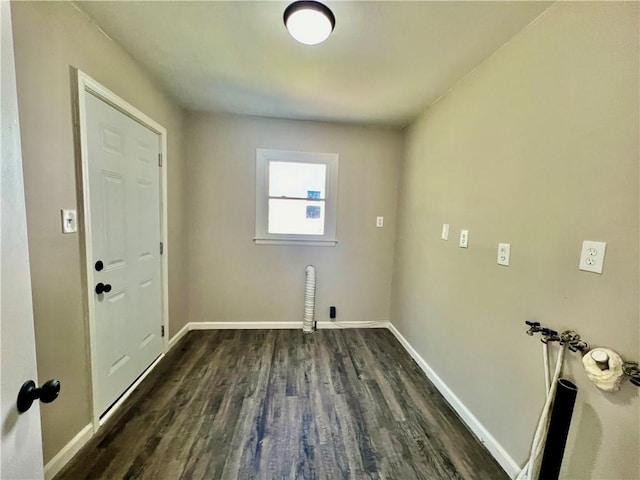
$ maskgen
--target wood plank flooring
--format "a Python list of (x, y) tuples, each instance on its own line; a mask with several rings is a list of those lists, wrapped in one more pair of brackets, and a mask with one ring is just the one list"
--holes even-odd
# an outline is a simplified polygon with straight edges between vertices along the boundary
[(507, 475), (465, 426), (389, 331), (385, 329), (352, 329), (344, 330), (321, 330), (306, 336), (299, 330), (226, 330), (189, 332), (167, 355), (113, 417), (58, 475), (56, 479), (331, 479), (508, 479)]

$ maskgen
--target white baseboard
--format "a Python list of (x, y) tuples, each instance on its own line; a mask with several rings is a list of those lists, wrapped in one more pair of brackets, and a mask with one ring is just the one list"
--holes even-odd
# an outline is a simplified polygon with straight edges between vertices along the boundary
[(390, 324), (384, 321), (320, 321), (316, 323), (317, 329), (339, 329), (362, 328), (388, 328)]
[[(302, 330), (302, 321), (296, 322), (190, 322), (184, 327), (190, 330), (203, 330), (226, 329), (298, 329)], [(377, 321), (342, 321), (338, 322), (326, 321), (320, 321), (316, 323), (318, 329), (366, 328), (389, 328), (389, 322)], [(170, 340), (170, 345), (180, 333)]]
[(519, 466), (500, 444), (489, 432), (436, 373), (417, 352), (402, 335), (393, 324), (389, 323), (389, 329), (420, 367), (429, 379), (436, 387), (465, 423), (469, 427), (485, 446), (509, 476), (514, 479), (521, 469)]
[(178, 331), (176, 335), (175, 335), (169, 340), (168, 345), (168, 349), (170, 349), (178, 343), (182, 338), (189, 330), (189, 323), (187, 323)]
[(302, 329), (302, 321), (298, 322), (189, 322), (189, 330), (204, 330), (227, 329)]
[(58, 473), (62, 470), (62, 469), (81, 448), (90, 440), (93, 435), (93, 424), (88, 424), (51, 459), (44, 467), (44, 476), (45, 480), (50, 480)]

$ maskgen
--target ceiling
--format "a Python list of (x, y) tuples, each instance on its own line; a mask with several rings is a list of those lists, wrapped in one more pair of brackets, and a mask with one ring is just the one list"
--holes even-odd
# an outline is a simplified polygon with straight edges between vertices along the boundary
[(302, 45), (293, 40), (284, 27), (282, 16), (288, 2), (276, 1), (114, 1), (73, 2), (106, 33), (141, 63), (176, 101), (189, 110), (222, 112), (294, 119), (344, 122), (401, 127), (409, 123), (427, 107), (546, 9), (550, 2), (504, 1), (493, 2), (473, 1), (326, 1), (336, 16), (335, 30), (326, 42), (315, 46)]

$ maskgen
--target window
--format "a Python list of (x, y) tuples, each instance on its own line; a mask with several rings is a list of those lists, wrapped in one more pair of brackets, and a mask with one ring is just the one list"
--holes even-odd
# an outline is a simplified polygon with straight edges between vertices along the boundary
[(336, 236), (337, 180), (338, 168), (338, 154), (282, 151), (276, 150), (256, 149), (256, 233), (254, 241), (258, 244), (333, 246), (337, 243)]

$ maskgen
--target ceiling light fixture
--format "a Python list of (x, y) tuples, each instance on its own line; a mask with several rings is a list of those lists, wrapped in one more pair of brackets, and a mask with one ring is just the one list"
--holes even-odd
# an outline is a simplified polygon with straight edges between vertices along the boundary
[(335, 26), (335, 18), (332, 12), (328, 7), (321, 3), (316, 1), (295, 1), (288, 6), (284, 12), (284, 22), (287, 29), (293, 38), (302, 43), (308, 45), (313, 45), (321, 43), (329, 37)]

